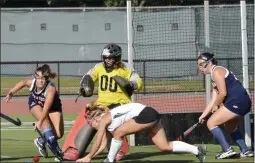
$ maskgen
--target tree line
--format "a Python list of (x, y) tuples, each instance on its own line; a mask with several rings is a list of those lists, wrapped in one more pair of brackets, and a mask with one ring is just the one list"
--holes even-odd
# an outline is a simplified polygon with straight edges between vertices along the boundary
[[(126, 0), (0, 0), (0, 5), (4, 7), (125, 7), (126, 5)], [(147, 6), (176, 6), (195, 5), (202, 5), (204, 4), (204, 0), (132, 0), (132, 6), (140, 7)], [(239, 4), (241, 0), (209, 0), (210, 5), (225, 4)], [(255, 0), (246, 0), (247, 3), (253, 4)]]

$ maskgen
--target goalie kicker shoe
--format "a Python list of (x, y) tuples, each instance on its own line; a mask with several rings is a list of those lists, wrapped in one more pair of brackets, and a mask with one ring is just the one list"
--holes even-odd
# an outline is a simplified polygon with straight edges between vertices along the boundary
[(236, 153), (232, 147), (230, 147), (227, 151), (223, 151), (220, 153), (216, 154), (215, 158), (218, 159), (225, 159), (230, 158), (237, 155), (237, 151)]
[(41, 156), (44, 156), (42, 157), (47, 158), (48, 157), (48, 153), (46, 147), (45, 148), (45, 144), (46, 143), (42, 144), (39, 142), (39, 138), (35, 138), (37, 139), (34, 139), (34, 143), (37, 147)]
[(204, 145), (200, 145), (199, 147), (198, 145), (198, 151), (199, 151), (198, 155), (195, 156), (201, 161), (199, 162), (204, 163), (206, 159), (206, 146)]

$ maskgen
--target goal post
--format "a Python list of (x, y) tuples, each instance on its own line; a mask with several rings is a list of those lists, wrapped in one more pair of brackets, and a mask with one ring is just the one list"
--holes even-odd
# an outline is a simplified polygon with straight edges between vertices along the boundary
[[(247, 91), (249, 94), (249, 85), (248, 60), (248, 54), (247, 35), (247, 20), (246, 15), (247, 17), (246, 10), (246, 1), (244, 0), (240, 0), (240, 5), (241, 23), (241, 31), (242, 49), (242, 61), (243, 79), (243, 85), (244, 87)], [(250, 113), (249, 113), (244, 117), (245, 141), (248, 147), (251, 147), (251, 126)]]
[[(127, 0), (126, 2), (127, 6), (126, 4), (127, 16), (127, 33), (128, 49), (128, 63), (133, 67), (134, 54), (133, 43), (133, 35), (132, 18), (132, 0)], [(129, 142), (130, 146), (135, 146), (135, 134), (131, 134), (129, 137)], [(135, 96), (133, 93), (132, 98), (132, 102), (135, 102)]]

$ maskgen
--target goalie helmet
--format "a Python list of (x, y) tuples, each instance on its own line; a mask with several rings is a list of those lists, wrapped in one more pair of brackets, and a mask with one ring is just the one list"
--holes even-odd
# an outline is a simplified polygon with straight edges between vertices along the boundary
[(112, 43), (113, 44), (107, 44), (104, 48), (101, 55), (102, 55), (102, 57), (104, 62), (105, 68), (109, 71), (118, 66), (121, 60), (122, 52), (122, 51), (121, 47), (116, 44)]
[(105, 46), (103, 51), (102, 54), (103, 57), (108, 57), (121, 58), (122, 52), (122, 51), (121, 47), (116, 44), (112, 44), (114, 43), (110, 44), (109, 44)]

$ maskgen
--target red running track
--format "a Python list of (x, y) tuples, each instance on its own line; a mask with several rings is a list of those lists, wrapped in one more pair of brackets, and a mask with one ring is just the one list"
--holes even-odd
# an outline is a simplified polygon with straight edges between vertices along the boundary
[[(152, 107), (156, 109), (160, 112), (173, 112), (171, 113), (180, 112), (199, 112), (203, 111), (204, 108), (206, 103), (205, 96), (195, 95), (193, 96), (154, 96), (156, 97), (150, 96), (144, 97), (138, 96), (136, 99), (136, 101)], [(23, 99), (13, 99), (8, 103), (3, 102), (5, 101), (1, 101), (1, 112), (5, 114), (30, 114), (28, 108), (27, 99), (25, 98), (21, 98)], [(63, 112), (67, 114), (74, 113), (79, 113), (86, 104), (96, 99), (96, 95), (94, 98), (94, 96), (90, 98), (81, 98), (75, 103), (75, 99), (73, 98), (64, 98), (60, 99), (62, 100)]]

